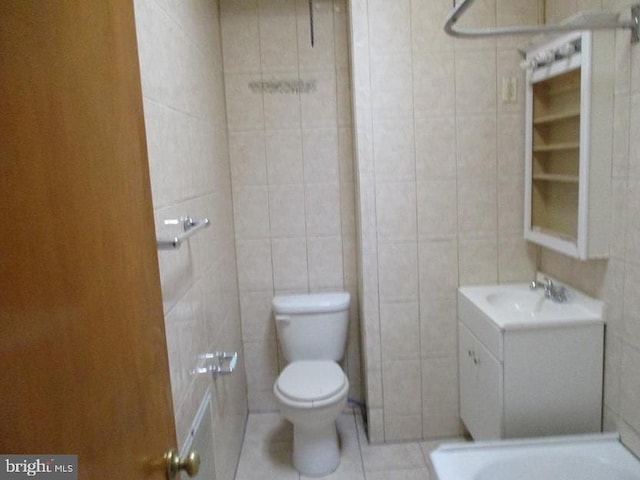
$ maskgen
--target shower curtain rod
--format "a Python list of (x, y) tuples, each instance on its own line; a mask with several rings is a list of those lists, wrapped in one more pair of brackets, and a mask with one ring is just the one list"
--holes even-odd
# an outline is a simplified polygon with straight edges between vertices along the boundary
[(581, 30), (614, 29), (625, 28), (631, 30), (631, 42), (636, 44), (640, 39), (640, 4), (636, 4), (631, 7), (631, 20), (623, 21), (595, 21), (577, 24), (563, 24), (549, 25), (493, 27), (474, 29), (453, 29), (456, 23), (475, 0), (463, 0), (453, 7), (446, 20), (444, 27), (445, 32), (453, 37), (466, 38), (478, 38), (490, 36), (499, 36), (532, 34), (565, 32)]

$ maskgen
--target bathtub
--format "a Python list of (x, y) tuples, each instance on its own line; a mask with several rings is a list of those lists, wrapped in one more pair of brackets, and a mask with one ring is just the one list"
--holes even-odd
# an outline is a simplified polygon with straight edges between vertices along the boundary
[(442, 445), (430, 454), (434, 480), (640, 480), (640, 461), (620, 443), (618, 434), (595, 434), (587, 435), (487, 442), (463, 443)]

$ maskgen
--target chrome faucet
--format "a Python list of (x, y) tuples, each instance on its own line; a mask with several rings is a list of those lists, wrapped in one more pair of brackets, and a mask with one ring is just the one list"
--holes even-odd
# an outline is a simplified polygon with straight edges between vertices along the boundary
[(530, 285), (530, 289), (533, 290), (540, 288), (544, 289), (545, 298), (551, 299), (553, 301), (559, 303), (563, 303), (568, 301), (567, 293), (567, 289), (563, 286), (556, 286), (552, 280), (546, 277), (544, 282), (534, 280)]

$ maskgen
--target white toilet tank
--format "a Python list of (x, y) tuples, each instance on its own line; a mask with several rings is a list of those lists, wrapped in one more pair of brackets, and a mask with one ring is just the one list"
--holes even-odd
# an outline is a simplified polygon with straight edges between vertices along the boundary
[(288, 362), (298, 360), (327, 360), (340, 361), (344, 355), (347, 336), (350, 298), (350, 294), (345, 292), (295, 295), (282, 295), (274, 297), (272, 301), (279, 341), (285, 358)]

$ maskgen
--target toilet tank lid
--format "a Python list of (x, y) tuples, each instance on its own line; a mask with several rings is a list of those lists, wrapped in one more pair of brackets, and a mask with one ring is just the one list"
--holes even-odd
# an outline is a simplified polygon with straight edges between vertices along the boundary
[(347, 292), (332, 292), (330, 293), (302, 294), (298, 295), (278, 295), (273, 298), (273, 308), (276, 313), (288, 314), (305, 313), (323, 313), (341, 311), (348, 309), (350, 301), (350, 294)]

